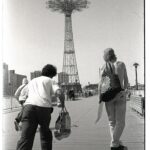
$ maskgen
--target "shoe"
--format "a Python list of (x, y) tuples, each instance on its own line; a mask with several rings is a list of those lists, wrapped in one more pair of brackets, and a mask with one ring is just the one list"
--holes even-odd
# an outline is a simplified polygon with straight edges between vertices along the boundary
[(127, 147), (122, 145), (119, 145), (118, 149), (119, 147), (119, 150), (127, 150)]
[(111, 150), (119, 150), (118, 147), (111, 147)]
[(127, 150), (127, 147), (122, 145), (119, 145), (119, 147), (111, 147), (111, 150)]
[(17, 131), (19, 131), (19, 124), (16, 120), (14, 122), (16, 132)]

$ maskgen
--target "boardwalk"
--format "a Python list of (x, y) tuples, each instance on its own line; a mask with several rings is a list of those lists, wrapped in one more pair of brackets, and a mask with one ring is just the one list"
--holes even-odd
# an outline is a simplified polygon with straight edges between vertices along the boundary
[[(83, 98), (76, 101), (67, 101), (66, 104), (67, 107), (72, 119), (72, 134), (67, 138), (60, 141), (59, 141), (54, 138), (53, 143), (53, 150), (109, 150), (109, 140), (110, 142), (109, 129), (107, 123), (108, 122), (106, 114), (105, 109), (104, 110), (103, 116), (101, 120), (98, 124), (95, 125), (94, 122), (96, 118), (97, 109), (98, 101), (98, 96), (93, 96), (95, 97)], [(144, 121), (143, 117), (142, 117), (135, 112), (130, 109), (129, 104), (131, 102), (128, 102), (126, 122), (126, 127), (123, 134), (121, 139), (126, 146), (128, 146), (128, 150), (144, 150)], [(3, 150), (15, 150), (16, 144), (20, 136), (20, 132), (15, 131), (13, 122), (15, 117), (19, 110), (15, 110), (17, 111), (3, 113)], [(37, 130), (37, 132), (34, 143), (33, 150), (40, 150), (40, 142), (39, 133)], [(56, 107), (52, 116), (52, 121), (50, 126), (53, 131), (55, 121), (58, 115), (59, 110), (60, 109)]]

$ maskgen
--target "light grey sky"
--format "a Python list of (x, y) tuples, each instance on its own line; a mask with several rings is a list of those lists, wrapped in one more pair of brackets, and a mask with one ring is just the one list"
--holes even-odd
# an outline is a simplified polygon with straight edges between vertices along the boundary
[[(129, 78), (129, 80), (132, 86), (135, 82), (135, 71), (133, 65), (134, 61), (140, 64), (138, 68), (138, 79), (139, 83), (144, 83), (144, 11), (143, 0), (91, 0), (89, 7), (81, 12), (77, 12), (72, 15), (72, 20), (74, 39), (75, 50), (79, 75), (81, 84), (84, 85), (88, 83), (95, 83), (99, 82), (99, 67), (102, 67), (103, 63), (103, 49), (110, 47), (113, 47), (119, 60), (124, 61), (126, 65)], [(45, 64), (50, 63), (56, 65), (58, 69), (58, 73), (62, 71), (64, 44), (64, 15), (59, 13), (53, 12), (46, 8), (46, 0), (4, 0), (4, 21), (3, 38), (4, 42), (3, 61), (9, 65), (9, 69), (15, 69), (16, 73), (25, 74), (29, 77), (31, 72), (35, 70), (40, 70)]]

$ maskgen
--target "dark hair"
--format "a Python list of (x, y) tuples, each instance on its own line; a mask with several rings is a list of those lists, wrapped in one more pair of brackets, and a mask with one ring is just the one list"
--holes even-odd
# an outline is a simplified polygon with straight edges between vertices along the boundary
[(115, 54), (113, 49), (112, 48), (108, 48), (104, 50), (104, 59), (106, 62), (114, 60), (116, 61), (117, 58)]
[(50, 64), (48, 64), (44, 66), (42, 70), (42, 76), (46, 76), (52, 78), (55, 76), (56, 76), (57, 72), (57, 68), (54, 66)]

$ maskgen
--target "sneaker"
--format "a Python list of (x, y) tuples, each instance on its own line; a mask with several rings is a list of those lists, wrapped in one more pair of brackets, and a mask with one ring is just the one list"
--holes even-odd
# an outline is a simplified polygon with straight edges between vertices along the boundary
[(17, 131), (19, 131), (19, 124), (16, 120), (14, 122), (16, 132)]

